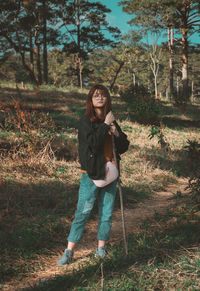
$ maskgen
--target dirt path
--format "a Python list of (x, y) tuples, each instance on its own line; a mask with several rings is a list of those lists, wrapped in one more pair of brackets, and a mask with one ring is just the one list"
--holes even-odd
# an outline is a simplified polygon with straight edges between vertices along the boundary
[[(88, 259), (88, 255), (96, 248), (97, 221), (89, 221), (86, 227), (84, 235), (81, 244), (79, 244), (76, 250), (75, 257), (76, 261), (71, 265), (66, 266), (68, 267), (56, 267), (56, 264), (63, 252), (62, 250), (58, 250), (58, 255), (42, 259), (45, 260), (45, 267), (40, 270), (36, 272), (30, 277), (26, 278), (20, 282), (17, 281), (8, 283), (3, 290), (10, 291), (19, 290), (27, 286), (33, 285), (38, 283), (52, 278), (56, 275), (62, 275), (64, 272), (66, 275), (66, 268), (68, 269), (67, 271), (71, 272), (73, 268), (76, 268), (76, 264), (83, 262)], [(134, 208), (125, 209), (125, 214), (126, 230), (127, 234), (132, 233), (137, 233), (139, 227), (145, 219), (153, 217), (156, 212), (161, 214), (164, 213), (167, 208), (175, 202), (172, 198), (174, 194), (178, 191), (185, 192), (185, 188), (188, 181), (181, 179), (177, 185), (169, 185), (167, 191), (158, 192), (153, 198), (140, 203), (134, 204)], [(123, 239), (122, 231), (121, 222), (121, 214), (120, 210), (116, 210), (113, 215), (113, 220), (110, 243), (115, 243)]]

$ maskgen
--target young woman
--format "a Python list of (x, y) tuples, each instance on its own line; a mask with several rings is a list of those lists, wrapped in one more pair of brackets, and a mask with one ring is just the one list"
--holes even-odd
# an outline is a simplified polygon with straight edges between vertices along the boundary
[(95, 85), (90, 91), (87, 97), (86, 106), (86, 115), (81, 118), (78, 127), (79, 155), (82, 172), (77, 208), (68, 239), (68, 244), (61, 259), (59, 260), (58, 265), (65, 265), (69, 263), (73, 260), (74, 249), (76, 244), (80, 242), (84, 228), (94, 204), (95, 200), (98, 199), (98, 233), (97, 238), (98, 242), (98, 246), (95, 253), (102, 258), (106, 255), (105, 245), (109, 238), (112, 220), (112, 214), (114, 206), (114, 202), (116, 193), (117, 178), (109, 184), (103, 187), (97, 187), (93, 180), (104, 180), (107, 172), (105, 166), (108, 161), (114, 163), (113, 147), (112, 140), (112, 133), (114, 136), (114, 140), (116, 151), (117, 162), (119, 167), (120, 154), (124, 153), (128, 148), (129, 142), (126, 135), (122, 131), (116, 121), (111, 109), (111, 100), (109, 92), (107, 88), (101, 85)]

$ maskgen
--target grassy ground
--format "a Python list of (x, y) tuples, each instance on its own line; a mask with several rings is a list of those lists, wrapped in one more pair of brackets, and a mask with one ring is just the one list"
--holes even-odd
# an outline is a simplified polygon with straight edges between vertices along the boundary
[[(85, 92), (43, 88), (39, 91), (29, 88), (23, 90), (1, 85), (0, 101), (1, 99), (0, 118), (1, 123), (0, 134), (0, 249), (1, 254), (0, 267), (0, 288), (4, 289), (8, 282), (21, 281), (43, 268), (44, 262), (47, 258), (60, 252), (63, 248), (66, 232), (68, 232), (76, 205), (80, 176), (80, 168), (77, 155), (77, 134), (76, 125), (77, 121), (84, 112), (85, 105)], [(174, 198), (175, 204), (174, 208), (168, 210), (165, 215), (155, 214), (153, 219), (145, 221), (137, 234), (129, 235), (128, 240), (129, 256), (124, 256), (122, 243), (110, 246), (109, 255), (103, 264), (103, 279), (100, 261), (96, 260), (92, 255), (74, 271), (42, 282), (37, 286), (32, 286), (26, 290), (100, 290), (104, 285), (104, 290), (200, 290), (198, 286), (200, 282), (199, 223), (199, 204), (178, 191)], [(176, 108), (166, 102), (162, 102), (163, 134), (170, 148), (162, 148), (157, 137), (150, 139), (151, 125), (136, 119), (127, 109), (128, 105), (117, 96), (113, 98), (113, 109), (122, 128), (126, 133), (130, 141), (129, 151), (123, 155), (121, 167), (125, 205), (130, 208), (137, 203), (153, 197), (157, 191), (166, 190), (169, 184), (179, 184), (182, 179), (188, 179), (193, 169), (194, 161), (189, 159), (185, 147), (190, 139), (199, 141), (199, 118), (200, 106), (196, 104), (181, 108)], [(118, 200), (115, 208), (119, 207)]]

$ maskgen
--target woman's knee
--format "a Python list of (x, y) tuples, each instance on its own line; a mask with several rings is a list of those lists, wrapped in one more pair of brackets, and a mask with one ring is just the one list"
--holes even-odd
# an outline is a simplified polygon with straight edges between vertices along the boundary
[(94, 201), (85, 201), (83, 205), (79, 205), (75, 213), (75, 216), (76, 220), (80, 221), (81, 220), (86, 220), (89, 216), (94, 205)]
[(82, 210), (82, 214), (88, 215), (89, 214), (90, 214), (91, 211), (94, 205), (94, 201), (86, 201)]

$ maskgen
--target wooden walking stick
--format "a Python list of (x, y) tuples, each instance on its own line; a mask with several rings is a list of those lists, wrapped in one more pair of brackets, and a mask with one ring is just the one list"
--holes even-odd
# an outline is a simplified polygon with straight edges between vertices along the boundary
[[(126, 255), (128, 255), (128, 250), (126, 236), (126, 232), (125, 223), (124, 214), (123, 197), (121, 184), (120, 177), (119, 175), (118, 181), (118, 185), (120, 200), (121, 213), (122, 223), (123, 234), (124, 246)], [(118, 166), (116, 154), (116, 150), (114, 138), (114, 136), (112, 133), (112, 141), (113, 149), (114, 161), (115, 161), (117, 168)], [(119, 172), (119, 167), (118, 170)]]

